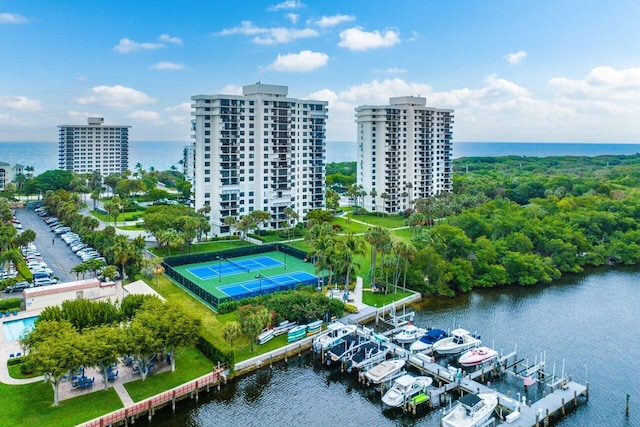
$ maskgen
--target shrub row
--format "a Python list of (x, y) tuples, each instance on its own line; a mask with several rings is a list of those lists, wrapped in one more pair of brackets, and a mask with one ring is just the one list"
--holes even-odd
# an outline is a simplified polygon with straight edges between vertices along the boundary
[(233, 352), (220, 350), (217, 346), (207, 339), (201, 336), (200, 336), (196, 342), (196, 346), (208, 359), (214, 363), (220, 362), (221, 364), (226, 363), (229, 365), (231, 371), (233, 371), (234, 361), (234, 356)]
[(0, 300), (0, 311), (18, 309), (20, 309), (21, 304), (22, 300), (19, 298), (12, 298), (4, 300)]

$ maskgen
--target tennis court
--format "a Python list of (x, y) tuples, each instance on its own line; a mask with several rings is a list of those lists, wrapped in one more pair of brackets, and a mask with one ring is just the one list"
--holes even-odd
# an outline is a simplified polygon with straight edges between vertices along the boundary
[(237, 299), (284, 290), (291, 289), (304, 285), (318, 286), (320, 280), (316, 274), (315, 267), (312, 263), (280, 251), (270, 251), (257, 254), (235, 257), (230, 259), (221, 253), (220, 257), (197, 263), (177, 265), (172, 269), (174, 273), (188, 280), (188, 284), (177, 277), (173, 279), (180, 283), (194, 295), (215, 306), (222, 301)]
[(195, 267), (187, 268), (186, 271), (192, 274), (201, 280), (206, 280), (215, 278), (261, 270), (271, 268), (283, 266), (283, 263), (268, 256), (260, 256), (235, 260), (231, 260), (227, 258), (222, 258), (209, 264)]
[(251, 295), (265, 293), (270, 293), (276, 290), (291, 289), (299, 284), (308, 283), (316, 283), (319, 278), (315, 275), (302, 271), (293, 272), (269, 277), (261, 275), (256, 279), (229, 285), (219, 287), (218, 289), (234, 299)]

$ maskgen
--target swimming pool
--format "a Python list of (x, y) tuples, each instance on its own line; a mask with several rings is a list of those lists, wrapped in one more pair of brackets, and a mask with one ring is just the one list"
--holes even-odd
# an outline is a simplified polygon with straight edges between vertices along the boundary
[(39, 317), (36, 316), (34, 317), (24, 318), (22, 319), (9, 321), (3, 323), (4, 328), (5, 340), (7, 342), (11, 342), (19, 340), (23, 333), (29, 331), (33, 329), (35, 320)]

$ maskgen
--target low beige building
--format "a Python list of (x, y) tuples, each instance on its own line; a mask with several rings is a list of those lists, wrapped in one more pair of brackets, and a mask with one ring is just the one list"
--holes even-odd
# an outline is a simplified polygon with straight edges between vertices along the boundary
[(114, 301), (122, 297), (118, 293), (118, 285), (114, 282), (102, 282), (95, 278), (41, 287), (30, 288), (23, 290), (23, 294), (25, 303), (25, 310), (30, 311), (41, 310), (49, 306), (57, 306), (61, 305), (63, 301), (80, 299), (99, 300), (110, 300)]

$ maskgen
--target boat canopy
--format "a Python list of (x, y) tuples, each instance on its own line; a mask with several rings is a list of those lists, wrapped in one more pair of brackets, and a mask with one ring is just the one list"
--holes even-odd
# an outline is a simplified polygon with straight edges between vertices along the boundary
[(476, 406), (478, 403), (482, 402), (482, 399), (476, 395), (471, 393), (469, 393), (465, 395), (458, 401), (463, 405), (472, 408)]

